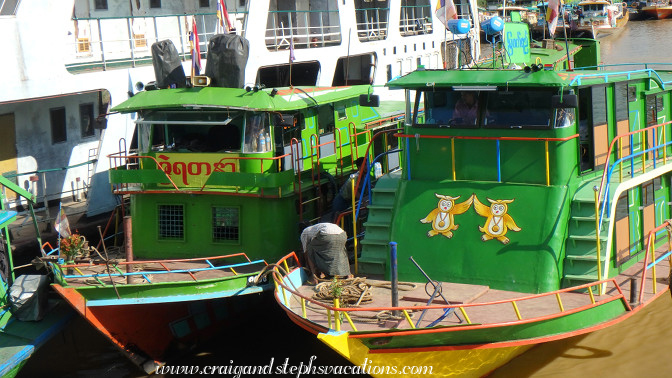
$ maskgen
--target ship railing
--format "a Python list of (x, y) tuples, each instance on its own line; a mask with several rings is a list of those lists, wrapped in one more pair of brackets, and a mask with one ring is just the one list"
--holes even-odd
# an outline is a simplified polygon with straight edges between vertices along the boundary
[[(609, 213), (610, 209), (609, 193), (612, 176), (618, 167), (619, 181), (623, 182), (623, 173), (624, 163), (630, 163), (630, 172), (631, 178), (634, 178), (637, 170), (642, 174), (646, 173), (647, 165), (647, 155), (652, 155), (652, 164), (654, 169), (656, 168), (661, 154), (662, 154), (662, 163), (667, 165), (667, 149), (672, 144), (672, 140), (668, 141), (666, 126), (672, 124), (672, 120), (659, 124), (621, 134), (613, 138), (608, 149), (601, 179), (597, 192), (597, 203), (600, 204), (599, 224), (601, 229), (605, 217), (605, 213)], [(611, 163), (610, 158), (616, 145), (618, 149), (618, 155), (615, 161)], [(624, 146), (629, 148), (629, 154), (625, 155), (623, 153)], [(637, 168), (638, 163), (634, 160), (641, 157), (641, 167)], [(635, 143), (634, 137), (640, 135), (640, 142)], [(660, 136), (665, 143), (657, 143)], [(635, 152), (635, 145), (639, 144), (639, 151)], [(649, 133), (653, 134), (653, 138), (647, 138)], [(652, 147), (649, 148), (649, 140), (652, 140)], [(623, 140), (628, 137), (627, 144)], [(668, 137), (672, 139), (672, 134)]]
[[(655, 296), (657, 293), (657, 277), (656, 266), (667, 258), (669, 265), (669, 269), (672, 269), (672, 223), (669, 219), (649, 232), (646, 239), (644, 263), (642, 268), (640, 284), (638, 295), (638, 303), (643, 303), (644, 299), (644, 294), (646, 282), (646, 274), (649, 269), (652, 273), (652, 291)], [(658, 232), (665, 229), (667, 232), (667, 237), (666, 250), (662, 252), (662, 254), (656, 258), (655, 243), (656, 245), (656, 236)]]
[(389, 8), (364, 8), (355, 10), (356, 17), (358, 22), (356, 23), (359, 41), (364, 41), (381, 40), (387, 38), (387, 30), (389, 23)]
[(605, 83), (609, 82), (609, 77), (620, 77), (625, 76), (629, 80), (635, 75), (645, 75), (650, 78), (656, 81), (661, 87), (661, 89), (665, 89), (665, 83), (657, 72), (653, 69), (647, 68), (643, 69), (626, 71), (606, 72), (601, 73), (581, 74), (574, 76), (571, 81), (569, 87), (580, 86), (583, 79), (596, 79), (603, 78)]
[[(120, 261), (116, 260), (79, 262), (67, 262), (59, 259), (55, 264), (51, 262), (57, 280), (66, 282), (81, 283), (81, 279), (87, 283), (104, 286), (123, 284), (123, 281), (112, 281), (116, 278), (137, 278), (127, 282), (135, 284), (154, 284), (162, 280), (152, 281), (153, 276), (172, 274), (184, 275), (188, 280), (197, 282), (200, 280), (194, 275), (199, 272), (218, 271), (230, 273), (234, 276), (242, 275), (236, 270), (255, 265), (269, 265), (263, 260), (252, 260), (244, 253), (235, 253), (235, 254), (207, 257), (176, 259), (154, 260)], [(217, 261), (237, 259), (243, 258), (243, 262), (229, 263), (222, 265), (214, 265)], [(50, 250), (46, 255), (50, 256), (60, 256), (60, 251), (58, 247)], [(180, 264), (197, 264), (201, 267), (180, 267)], [(86, 269), (105, 268), (100, 272), (86, 272)], [(169, 264), (177, 264), (176, 268), (170, 269)], [(109, 285), (103, 280), (110, 279)], [(44, 246), (52, 247), (48, 242)], [(141, 277), (144, 281), (139, 280)]]
[[(417, 134), (413, 135), (403, 134), (395, 134), (395, 136), (406, 139), (406, 151), (410, 150), (410, 140), (415, 139), (416, 143), (421, 139), (450, 139), (451, 163), (452, 180), (457, 181), (456, 157), (455, 152), (455, 140), (492, 140), (496, 141), (496, 160), (497, 182), (502, 182), (502, 176), (501, 153), (500, 143), (504, 141), (517, 141), (544, 142), (545, 150), (544, 154), (545, 164), (545, 182), (546, 186), (550, 186), (550, 163), (549, 142), (558, 142), (563, 143), (573, 139), (577, 139), (580, 134), (575, 134), (565, 137), (549, 137), (545, 138), (525, 137), (489, 137), (467, 136), (424, 135)], [(409, 181), (412, 178), (410, 166), (410, 160), (408, 152), (406, 155), (406, 176)]]
[[(306, 308), (308, 303), (327, 313), (328, 328), (341, 332), (341, 317), (348, 322), (352, 331), (358, 332), (355, 322), (358, 314), (367, 313), (379, 314), (383, 312), (390, 314), (400, 314), (400, 323), (395, 327), (394, 335), (399, 335), (404, 331), (415, 329), (419, 325), (412, 322), (411, 314), (416, 311), (439, 310), (446, 314), (456, 311), (460, 312), (466, 324), (459, 324), (441, 329), (441, 332), (449, 332), (520, 325), (550, 320), (568, 316), (599, 307), (614, 301), (621, 301), (625, 311), (633, 311), (616, 279), (612, 278), (548, 292), (489, 302), (440, 305), (427, 305), (376, 307), (345, 307), (340, 305), (339, 298), (334, 298), (333, 303), (325, 303), (306, 296), (300, 293), (297, 287), (301, 285), (291, 273), (302, 268), (296, 255), (292, 253), (285, 256), (274, 265), (273, 276), (277, 301), (291, 311), (298, 301), (303, 319), (310, 320)], [(547, 314), (524, 317), (527, 306), (531, 309), (540, 306), (548, 307)], [(598, 299), (595, 292), (603, 285), (608, 285), (612, 288), (609, 294)], [(480, 321), (478, 313), (488, 314), (496, 313), (499, 318), (495, 321)], [(581, 301), (576, 298), (576, 293), (581, 293), (586, 300)], [(354, 334), (350, 337), (370, 337), (365, 332), (359, 335)], [(376, 333), (377, 337), (393, 336), (389, 333)], [(570, 300), (563, 301), (563, 296), (572, 295)], [(427, 327), (438, 325), (436, 320)], [(371, 317), (367, 315), (361, 315), (370, 321)], [(313, 308), (313, 313), (320, 313)], [(470, 319), (469, 313), (475, 317)], [(282, 267), (283, 272), (277, 267)]]
[(269, 27), (266, 31), (265, 42), (268, 49), (275, 51), (289, 48), (293, 43), (293, 48), (315, 48), (340, 44), (342, 39), (340, 25), (338, 21), (338, 11), (315, 10), (311, 11), (291, 10), (293, 11), (269, 11), (267, 24)]
[[(49, 208), (48, 204), (50, 200), (56, 200), (71, 199), (72, 202), (82, 202), (88, 190), (93, 170), (91, 167), (98, 161), (95, 158), (84, 162), (63, 167), (15, 173), (8, 172), (2, 174), (2, 176), (23, 187), (35, 197), (35, 203), (42, 202), (43, 207), (36, 209), (37, 212), (46, 211), (46, 216), (40, 221), (46, 221), (50, 220)], [(19, 196), (14, 199), (8, 198), (6, 189), (3, 185), (2, 192), (3, 204), (7, 209), (12, 207), (13, 202), (16, 208), (28, 203)], [(59, 190), (50, 191), (47, 183), (58, 179), (62, 174), (64, 176), (59, 180), (63, 183), (70, 179), (71, 190), (61, 190), (68, 185), (58, 185)], [(27, 210), (16, 213), (20, 216), (27, 214)]]
[(433, 12), (431, 4), (427, 5), (401, 5), (401, 17), (399, 29), (402, 36), (416, 35), (423, 34), (428, 34), (432, 33), (432, 23), (431, 23)]

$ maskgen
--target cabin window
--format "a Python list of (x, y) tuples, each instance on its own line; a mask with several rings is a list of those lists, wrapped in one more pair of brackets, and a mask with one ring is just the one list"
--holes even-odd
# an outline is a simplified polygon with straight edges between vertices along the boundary
[[(476, 127), (479, 113), (478, 103), (480, 95), (480, 91), (466, 91), (439, 90), (433, 91), (419, 92), (424, 94), (425, 116), (425, 124), (441, 127)], [(417, 95), (416, 102), (420, 101), (420, 95)]]
[(81, 138), (88, 137), (95, 135), (95, 131), (93, 127), (94, 121), (94, 106), (92, 102), (87, 104), (80, 104), (80, 116)]
[[(276, 152), (280, 155), (285, 155), (282, 164), (283, 170), (296, 169), (301, 169), (293, 166), (297, 164), (297, 159), (300, 160), (303, 156), (302, 132), (304, 124), (304, 120), (303, 115), (299, 113), (293, 114), (282, 114), (276, 113), (273, 115), (275, 131)], [(295, 140), (295, 146), (292, 147), (292, 140)], [(297, 154), (300, 156), (293, 156)]]
[(270, 134), (270, 129), (268, 119), (268, 115), (265, 113), (251, 113), (246, 116), (245, 123), (245, 143), (243, 152), (247, 153), (264, 152), (272, 151), (272, 146)]
[(628, 116), (629, 110), (628, 108), (629, 104), (628, 98), (627, 83), (617, 83), (615, 86), (615, 100), (616, 120), (619, 121), (628, 120)]
[[(335, 108), (330, 105), (320, 106), (318, 110), (318, 119), (319, 151), (319, 157), (321, 158), (335, 154), (334, 138), (335, 124)], [(345, 107), (345, 104), (336, 104), (336, 107)]]
[(184, 240), (184, 205), (158, 205), (158, 238), (161, 240)]
[(94, 1), (95, 5), (95, 9), (98, 10), (108, 10), (108, 5), (107, 0), (96, 0)]
[(161, 0), (150, 0), (150, 8), (161, 8)]
[(328, 0), (305, 2), (298, 2), (294, 0), (274, 0), (269, 2), (267, 23), (265, 30), (265, 43), (267, 48), (273, 51), (290, 49), (290, 39), (295, 49), (311, 48), (321, 46), (332, 46), (341, 44), (341, 35), (339, 15), (337, 0)]
[[(210, 6), (209, 1), (210, 0), (199, 0), (199, 7), (204, 8), (208, 8)], [(220, 0), (216, 0), (218, 1)]]
[(575, 109), (571, 108), (560, 108), (555, 110), (555, 128), (565, 128), (574, 125), (575, 119)]
[(313, 86), (317, 85), (317, 81), (320, 70), (320, 63), (315, 60), (310, 62), (297, 62), (279, 65), (260, 67), (257, 73), (256, 82), (264, 85), (268, 88), (288, 86)]
[(52, 133), (52, 144), (54, 144), (67, 141), (66, 118), (66, 112), (64, 107), (50, 109), (51, 135)]
[(217, 206), (212, 208), (212, 236), (214, 242), (229, 241), (239, 241), (239, 208), (235, 207), (219, 207)]
[(336, 106), (336, 111), (338, 116), (338, 120), (343, 120), (347, 119), (347, 114), (345, 105), (341, 104), (341, 105)]
[(522, 88), (513, 90), (501, 91), (491, 91), (485, 92), (485, 112), (483, 122), (484, 126), (490, 128), (542, 128), (550, 126), (551, 108), (551, 98), (556, 92)]
[(373, 84), (373, 76), (375, 71), (376, 61), (376, 55), (372, 53), (368, 54), (355, 55), (347, 57), (342, 57), (338, 59), (332, 82), (332, 86), (363, 85)]

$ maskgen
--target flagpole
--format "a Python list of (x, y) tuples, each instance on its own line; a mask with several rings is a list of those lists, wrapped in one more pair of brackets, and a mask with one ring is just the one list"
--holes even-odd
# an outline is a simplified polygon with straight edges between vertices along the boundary
[(563, 17), (563, 22), (564, 36), (566, 48), (567, 60), (567, 66), (568, 70), (572, 70), (572, 66), (571, 65), (569, 48), (568, 44), (567, 31), (567, 26), (565, 23), (565, 10), (563, 6), (563, 13), (562, 11)]

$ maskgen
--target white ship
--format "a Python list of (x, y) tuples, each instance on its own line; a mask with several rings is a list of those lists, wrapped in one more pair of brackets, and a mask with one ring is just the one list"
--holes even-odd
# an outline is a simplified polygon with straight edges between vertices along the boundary
[[(195, 19), (202, 58), (207, 58), (208, 41), (216, 34), (218, 0), (181, 1), (169, 0), (0, 0), (0, 48), (9, 54), (0, 64), (2, 72), (0, 100), (0, 172), (34, 193), (40, 202), (86, 201), (89, 216), (111, 211), (116, 204), (108, 182), (109, 154), (131, 147), (135, 127), (132, 116), (106, 113), (111, 107), (127, 99), (154, 79), (150, 45), (169, 38), (179, 50), (186, 73), (191, 71), (191, 57), (188, 31)], [(458, 17), (469, 21), (472, 28), (467, 34), (453, 35), (436, 17), (437, 0), (226, 0), (225, 5), (232, 30), (250, 41), (249, 58), (245, 71), (245, 85), (263, 84), (267, 87), (294, 85), (336, 86), (350, 84), (371, 84), (382, 86), (391, 79), (423, 66), (430, 69), (466, 66), (479, 59), (478, 15), (475, 1), (465, 0), (455, 2)], [(6, 206), (15, 207), (19, 201), (10, 199)], [(290, 44), (296, 58), (290, 65)]]

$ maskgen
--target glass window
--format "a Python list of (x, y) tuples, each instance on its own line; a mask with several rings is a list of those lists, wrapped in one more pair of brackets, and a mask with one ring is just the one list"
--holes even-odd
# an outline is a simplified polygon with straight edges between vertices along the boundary
[(184, 205), (158, 205), (158, 238), (162, 240), (169, 240), (171, 239), (184, 240)]
[(271, 144), (270, 130), (268, 121), (268, 117), (266, 113), (249, 113), (245, 119), (245, 143), (243, 152), (248, 153), (271, 151), (272, 143)]
[(212, 207), (212, 219), (213, 241), (217, 242), (220, 241), (239, 241), (239, 208), (233, 207)]
[(555, 128), (562, 128), (569, 127), (574, 125), (575, 119), (575, 108), (560, 108), (555, 110)]
[(50, 110), (50, 116), (52, 139), (52, 144), (63, 142), (67, 141), (66, 116), (65, 108), (61, 107), (62, 108), (55, 108)]
[(434, 125), (441, 127), (462, 126), (476, 126), (478, 119), (478, 102), (480, 94), (478, 91), (464, 91), (439, 90), (424, 92), (425, 118), (425, 124)]
[(81, 135), (83, 138), (95, 135), (95, 131), (93, 127), (94, 121), (94, 106), (92, 102), (87, 104), (80, 104), (80, 119)]
[[(208, 8), (210, 6), (209, 1), (210, 0), (199, 0), (199, 7), (204, 8)], [(216, 0), (218, 1), (220, 0)]]
[(150, 0), (150, 8), (161, 8), (161, 0)]
[(493, 91), (485, 92), (485, 115), (483, 123), (487, 127), (524, 128), (533, 128), (546, 127), (550, 126), (551, 108), (551, 99), (555, 92), (551, 91), (545, 91), (534, 89), (518, 89), (506, 91)]
[(95, 0), (95, 9), (98, 10), (108, 10), (108, 5), (107, 0)]

